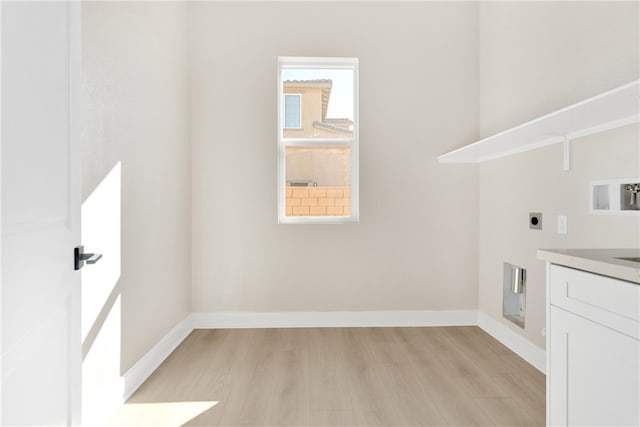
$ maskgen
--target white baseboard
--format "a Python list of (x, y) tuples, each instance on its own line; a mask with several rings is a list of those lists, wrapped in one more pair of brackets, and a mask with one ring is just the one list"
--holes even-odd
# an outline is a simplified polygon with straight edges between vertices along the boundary
[(193, 330), (191, 315), (189, 315), (170, 331), (140, 359), (130, 368), (123, 374), (124, 384), (124, 388), (123, 401), (126, 401), (146, 380), (157, 368)]
[(478, 326), (521, 357), (530, 364), (543, 373), (546, 373), (546, 354), (545, 350), (537, 346), (516, 332), (492, 317), (480, 311), (478, 313)]
[(197, 329), (267, 328), (337, 327), (408, 327), (477, 325), (477, 310), (452, 310), (448, 311), (343, 311), (321, 312), (224, 312), (192, 313), (192, 328)]

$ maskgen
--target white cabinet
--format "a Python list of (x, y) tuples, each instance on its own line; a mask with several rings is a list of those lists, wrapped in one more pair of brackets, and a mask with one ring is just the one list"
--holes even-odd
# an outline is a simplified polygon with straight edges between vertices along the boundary
[(638, 391), (640, 380), (638, 369), (638, 341), (616, 331), (559, 308), (552, 306), (550, 315), (552, 327), (550, 331), (549, 399), (549, 425), (626, 425), (635, 426), (639, 425), (640, 404)]
[(640, 425), (640, 285), (556, 265), (548, 265), (548, 294), (549, 298), (547, 336), (547, 424), (552, 425), (600, 425), (607, 426)]

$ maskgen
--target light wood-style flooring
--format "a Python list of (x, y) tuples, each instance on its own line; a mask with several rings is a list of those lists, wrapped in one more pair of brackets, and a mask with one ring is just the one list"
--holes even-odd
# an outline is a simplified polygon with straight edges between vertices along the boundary
[(197, 330), (187, 338), (127, 402), (112, 420), (111, 425), (159, 426), (166, 425), (206, 426), (339, 426), (394, 426), (545, 425), (545, 376), (478, 327), (411, 328), (338, 328)]

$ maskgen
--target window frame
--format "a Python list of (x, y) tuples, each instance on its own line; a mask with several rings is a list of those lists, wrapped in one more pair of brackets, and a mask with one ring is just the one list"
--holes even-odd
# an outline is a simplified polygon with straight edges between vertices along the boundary
[[(298, 130), (303, 129), (302, 122), (302, 93), (287, 93), (283, 95), (283, 103), (282, 105), (284, 110), (283, 117), (283, 129), (294, 130)], [(298, 107), (299, 113), (299, 126), (295, 127), (286, 127), (286, 102), (285, 100), (287, 96), (297, 96), (299, 99)]]
[[(278, 56), (277, 81), (278, 92), (277, 99), (277, 128), (278, 136), (277, 183), (278, 195), (277, 212), (279, 224), (351, 224), (359, 222), (359, 66), (358, 58), (326, 57), (290, 57)], [(284, 102), (283, 71), (287, 69), (320, 69), (353, 70), (353, 101), (354, 115), (353, 136), (349, 138), (284, 138)], [(325, 147), (327, 146), (340, 146), (349, 147), (351, 152), (350, 176), (351, 198), (351, 216), (286, 216), (286, 147)], [(302, 98), (300, 104), (302, 109)]]

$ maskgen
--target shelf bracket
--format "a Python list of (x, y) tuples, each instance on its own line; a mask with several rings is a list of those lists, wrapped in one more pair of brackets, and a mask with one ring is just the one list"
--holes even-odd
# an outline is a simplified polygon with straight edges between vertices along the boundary
[(563, 144), (563, 170), (565, 171), (569, 171), (570, 169), (570, 140), (565, 134)]

